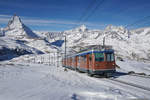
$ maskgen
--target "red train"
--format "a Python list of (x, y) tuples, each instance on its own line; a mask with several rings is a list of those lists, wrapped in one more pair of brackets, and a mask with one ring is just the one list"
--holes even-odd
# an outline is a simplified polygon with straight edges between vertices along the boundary
[(69, 68), (75, 70), (77, 70), (81, 72), (85, 72), (89, 74), (90, 76), (97, 75), (105, 75), (107, 76), (115, 72), (116, 70), (115, 66), (116, 66), (114, 54), (114, 50), (112, 49), (104, 49), (102, 50), (94, 50), (86, 51), (74, 54), (75, 55), (67, 56), (67, 57), (62, 59), (62, 63), (63, 67)]

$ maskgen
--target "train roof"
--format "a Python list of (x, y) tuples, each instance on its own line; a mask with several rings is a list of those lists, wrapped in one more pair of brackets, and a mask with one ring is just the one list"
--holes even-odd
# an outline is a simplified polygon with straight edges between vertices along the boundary
[(113, 49), (110, 49), (101, 51), (95, 50), (86, 51), (81, 53), (79, 53), (74, 56), (80, 56), (89, 54), (96, 53), (113, 53), (115, 51)]
[(92, 50), (80, 52), (73, 54), (69, 54), (69, 56), (68, 54), (66, 58), (78, 56), (83, 56), (88, 54), (97, 53), (114, 53), (114, 50), (112, 49), (105, 49), (103, 50)]

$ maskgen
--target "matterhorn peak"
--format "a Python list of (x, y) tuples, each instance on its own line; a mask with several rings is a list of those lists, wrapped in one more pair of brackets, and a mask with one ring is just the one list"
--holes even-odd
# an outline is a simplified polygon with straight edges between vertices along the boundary
[(15, 14), (14, 15), (11, 19), (10, 19), (6, 28), (4, 29), (5, 33), (7, 36), (16, 37), (22, 38), (26, 37), (31, 38), (38, 38), (38, 36), (33, 32), (32, 31), (32, 30), (25, 25), (23, 23), (20, 18), (20, 17)]
[(23, 28), (23, 25), (21, 19), (19, 17), (19, 15), (18, 17), (15, 13), (14, 15), (9, 21), (7, 26), (9, 29), (16, 28)]

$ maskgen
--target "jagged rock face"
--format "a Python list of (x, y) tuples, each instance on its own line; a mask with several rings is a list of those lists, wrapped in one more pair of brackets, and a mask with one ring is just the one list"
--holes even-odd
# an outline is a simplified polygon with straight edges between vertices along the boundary
[(18, 16), (14, 15), (10, 20), (8, 23), (7, 27), (5, 28), (4, 29), (6, 37), (7, 36), (25, 38), (25, 37), (28, 38), (38, 38), (38, 36), (34, 33), (33, 33), (31, 29), (30, 29), (26, 26), (23, 24), (21, 20)]
[(109, 25), (104, 29), (107, 30), (114, 31), (118, 31), (118, 30), (122, 31), (127, 30), (122, 26), (117, 26)]
[(127, 40), (130, 36), (131, 35), (130, 31), (126, 29), (122, 26), (118, 26), (108, 25), (105, 29), (106, 36), (110, 37), (114, 39), (115, 38), (119, 40)]

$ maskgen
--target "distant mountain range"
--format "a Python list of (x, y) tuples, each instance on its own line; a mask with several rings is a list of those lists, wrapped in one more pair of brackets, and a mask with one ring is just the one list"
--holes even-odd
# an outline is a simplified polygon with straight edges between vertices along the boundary
[[(57, 48), (58, 50), (58, 48), (63, 50), (64, 48), (64, 44), (58, 44), (65, 42), (61, 42), (60, 41), (60, 40), (64, 40), (64, 36), (68, 37), (67, 38), (67, 50), (73, 50), (68, 48), (81, 47), (83, 47), (89, 45), (102, 45), (103, 43), (103, 39), (105, 36), (105, 44), (107, 45), (111, 45), (115, 49), (115, 53), (118, 58), (129, 59), (131, 59), (141, 61), (150, 61), (150, 27), (137, 29), (133, 30), (128, 30), (121, 26), (117, 26), (109, 25), (103, 30), (89, 30), (85, 25), (81, 25), (81, 26), (71, 30), (67, 30), (62, 32), (34, 32), (25, 25), (23, 24), (21, 20), (18, 16), (14, 15), (8, 23), (8, 24), (5, 28), (1, 28), (0, 31), (0, 41), (7, 41), (6, 45), (5, 43), (0, 42), (0, 47), (4, 46), (4, 44), (8, 47), (9, 44), (9, 48), (14, 46), (14, 47), (19, 44), (17, 43), (11, 44), (10, 41), (23, 41), (25, 42), (20, 42), (23, 43), (18, 45), (24, 45), (28, 46), (28, 48), (34, 48), (44, 53), (53, 51)], [(58, 47), (61, 46), (62, 45), (62, 47)], [(56, 42), (59, 41), (58, 43)]]

